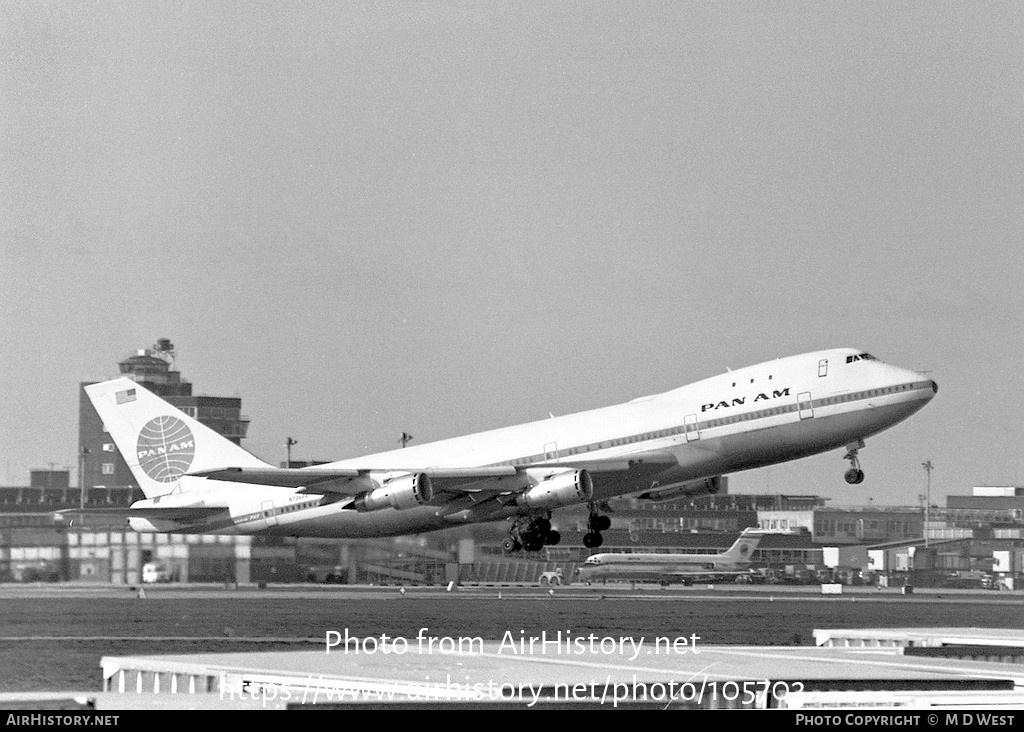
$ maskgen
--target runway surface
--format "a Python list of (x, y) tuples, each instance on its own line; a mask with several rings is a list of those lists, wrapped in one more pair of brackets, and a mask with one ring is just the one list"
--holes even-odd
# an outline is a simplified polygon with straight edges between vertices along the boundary
[(531, 633), (566, 631), (612, 636), (693, 636), (706, 645), (813, 645), (813, 629), (903, 626), (1005, 628), (1016, 637), (1024, 634), (1024, 595), (1017, 593), (933, 592), (908, 595), (866, 588), (840, 596), (821, 596), (817, 587), (635, 589), (625, 585), (613, 587), (517, 588), (414, 588), (320, 587), (304, 586), (236, 589), (208, 586), (147, 587), (144, 600), (127, 588), (80, 586), (2, 586), (0, 591), (0, 691), (97, 690), (100, 683), (99, 661), (102, 656), (322, 649), (328, 632), (348, 633), (350, 637), (415, 637), (424, 627), (435, 636), (475, 636), (497, 641), (506, 631)]

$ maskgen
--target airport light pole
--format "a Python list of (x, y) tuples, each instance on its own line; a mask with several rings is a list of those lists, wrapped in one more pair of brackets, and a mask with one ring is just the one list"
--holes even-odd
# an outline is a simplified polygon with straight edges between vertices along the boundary
[(402, 435), (400, 439), (403, 448), (406, 447), (407, 443), (413, 439), (414, 439), (412, 435), (407, 433), (403, 431)]
[(86, 490), (84, 480), (84, 467), (86, 456), (89, 452), (88, 448), (82, 447), (80, 451), (78, 465), (78, 480), (80, 491), (80, 509), (84, 509), (86, 501)]
[(921, 464), (927, 475), (927, 482), (923, 532), (924, 536), (924, 544), (927, 549), (929, 545), (928, 528), (930, 504), (930, 477), (933, 465), (929, 459)]

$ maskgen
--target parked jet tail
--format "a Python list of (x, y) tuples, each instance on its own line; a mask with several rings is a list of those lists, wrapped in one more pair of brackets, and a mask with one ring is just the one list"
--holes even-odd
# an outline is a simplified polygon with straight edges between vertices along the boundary
[(743, 531), (740, 536), (729, 549), (724, 552), (723, 556), (739, 560), (750, 561), (750, 559), (763, 537), (765, 532), (757, 529), (752, 529), (748, 528)]
[(225, 466), (263, 468), (271, 466), (129, 379), (120, 379), (89, 385), (85, 389), (93, 405), (146, 497), (151, 498), (169, 493), (176, 488), (184, 473), (220, 468)]

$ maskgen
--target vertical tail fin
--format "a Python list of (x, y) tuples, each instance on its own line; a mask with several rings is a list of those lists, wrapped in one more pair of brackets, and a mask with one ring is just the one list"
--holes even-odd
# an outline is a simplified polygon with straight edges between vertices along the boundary
[(272, 467), (242, 448), (174, 407), (130, 379), (120, 378), (84, 387), (89, 398), (145, 495), (150, 498), (171, 492), (185, 473), (226, 467)]
[(763, 538), (764, 533), (757, 530), (745, 529), (730, 548), (723, 554), (733, 559), (749, 561), (751, 557)]

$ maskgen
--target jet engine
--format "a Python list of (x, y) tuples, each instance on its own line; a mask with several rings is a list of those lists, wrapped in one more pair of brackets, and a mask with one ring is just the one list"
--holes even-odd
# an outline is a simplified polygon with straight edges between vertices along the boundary
[(649, 490), (636, 496), (638, 499), (657, 502), (686, 497), (691, 497), (716, 494), (727, 490), (728, 478), (724, 476), (714, 476), (685, 483)]
[(554, 474), (523, 492), (519, 497), (517, 503), (522, 506), (537, 509), (551, 509), (590, 501), (593, 495), (593, 482), (587, 470), (565, 470)]
[(389, 507), (399, 510), (407, 509), (428, 504), (433, 498), (433, 490), (431, 482), (427, 475), (422, 473), (407, 473), (386, 479), (379, 488), (357, 495), (352, 507), (361, 512), (374, 511)]

